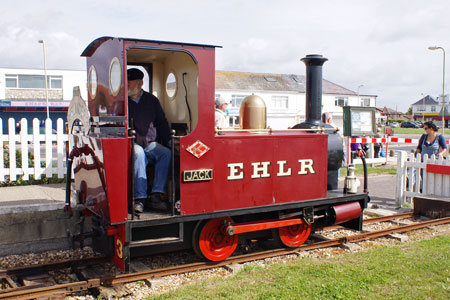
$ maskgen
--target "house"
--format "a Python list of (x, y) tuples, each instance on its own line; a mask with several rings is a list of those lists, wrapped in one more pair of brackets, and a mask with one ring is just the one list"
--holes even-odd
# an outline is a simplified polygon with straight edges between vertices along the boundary
[[(430, 121), (432, 120), (438, 122), (442, 122), (442, 103), (440, 103), (430, 96), (428, 95), (411, 105), (412, 109), (412, 113), (414, 120), (425, 121)], [(444, 110), (444, 117), (446, 121), (450, 120), (449, 107), (447, 103)], [(446, 103), (448, 102), (446, 98)], [(448, 98), (448, 95), (445, 96)]]

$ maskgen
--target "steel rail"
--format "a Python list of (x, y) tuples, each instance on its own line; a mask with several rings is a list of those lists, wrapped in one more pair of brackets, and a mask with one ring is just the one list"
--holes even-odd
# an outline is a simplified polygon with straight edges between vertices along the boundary
[(57, 285), (49, 287), (41, 287), (36, 289), (16, 291), (9, 293), (0, 294), (0, 299), (27, 299), (41, 297), (45, 297), (57, 294), (65, 294), (103, 286), (112, 286), (141, 280), (145, 280), (157, 278), (165, 276), (185, 273), (220, 267), (232, 264), (241, 263), (269, 258), (282, 255), (297, 254), (302, 251), (311, 250), (342, 245), (351, 242), (357, 242), (361, 241), (389, 235), (395, 233), (399, 233), (443, 224), (450, 223), (450, 217), (436, 219), (408, 225), (401, 226), (370, 232), (366, 232), (346, 237), (338, 238), (305, 245), (295, 248), (270, 250), (257, 253), (246, 254), (229, 258), (220, 262), (202, 262), (179, 266), (170, 267), (162, 269), (152, 270), (129, 274), (122, 274), (108, 277), (91, 279), (84, 281)]

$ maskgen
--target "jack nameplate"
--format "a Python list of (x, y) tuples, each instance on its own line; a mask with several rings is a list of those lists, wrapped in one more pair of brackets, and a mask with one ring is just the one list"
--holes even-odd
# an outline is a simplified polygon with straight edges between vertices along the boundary
[(193, 170), (183, 171), (183, 181), (185, 182), (204, 181), (208, 181), (213, 179), (213, 174), (212, 169), (204, 169), (200, 170)]

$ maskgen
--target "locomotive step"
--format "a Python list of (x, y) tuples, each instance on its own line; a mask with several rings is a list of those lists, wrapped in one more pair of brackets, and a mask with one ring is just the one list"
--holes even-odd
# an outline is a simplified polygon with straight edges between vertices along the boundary
[(171, 243), (182, 242), (183, 240), (182, 238), (176, 237), (163, 237), (165, 238), (154, 239), (150, 239), (137, 241), (133, 241), (129, 243), (129, 247), (141, 247), (154, 245), (167, 244)]

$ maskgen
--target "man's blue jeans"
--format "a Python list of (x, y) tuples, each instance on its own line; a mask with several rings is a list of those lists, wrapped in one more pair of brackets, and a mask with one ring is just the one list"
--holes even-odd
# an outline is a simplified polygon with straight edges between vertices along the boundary
[(158, 192), (159, 193), (165, 193), (165, 188), (169, 171), (171, 159), (171, 150), (156, 142), (151, 142), (145, 149), (141, 146), (137, 144), (134, 145), (134, 191), (135, 199), (147, 198), (147, 178), (146, 169), (148, 162), (155, 167), (154, 178), (152, 188), (152, 193)]

